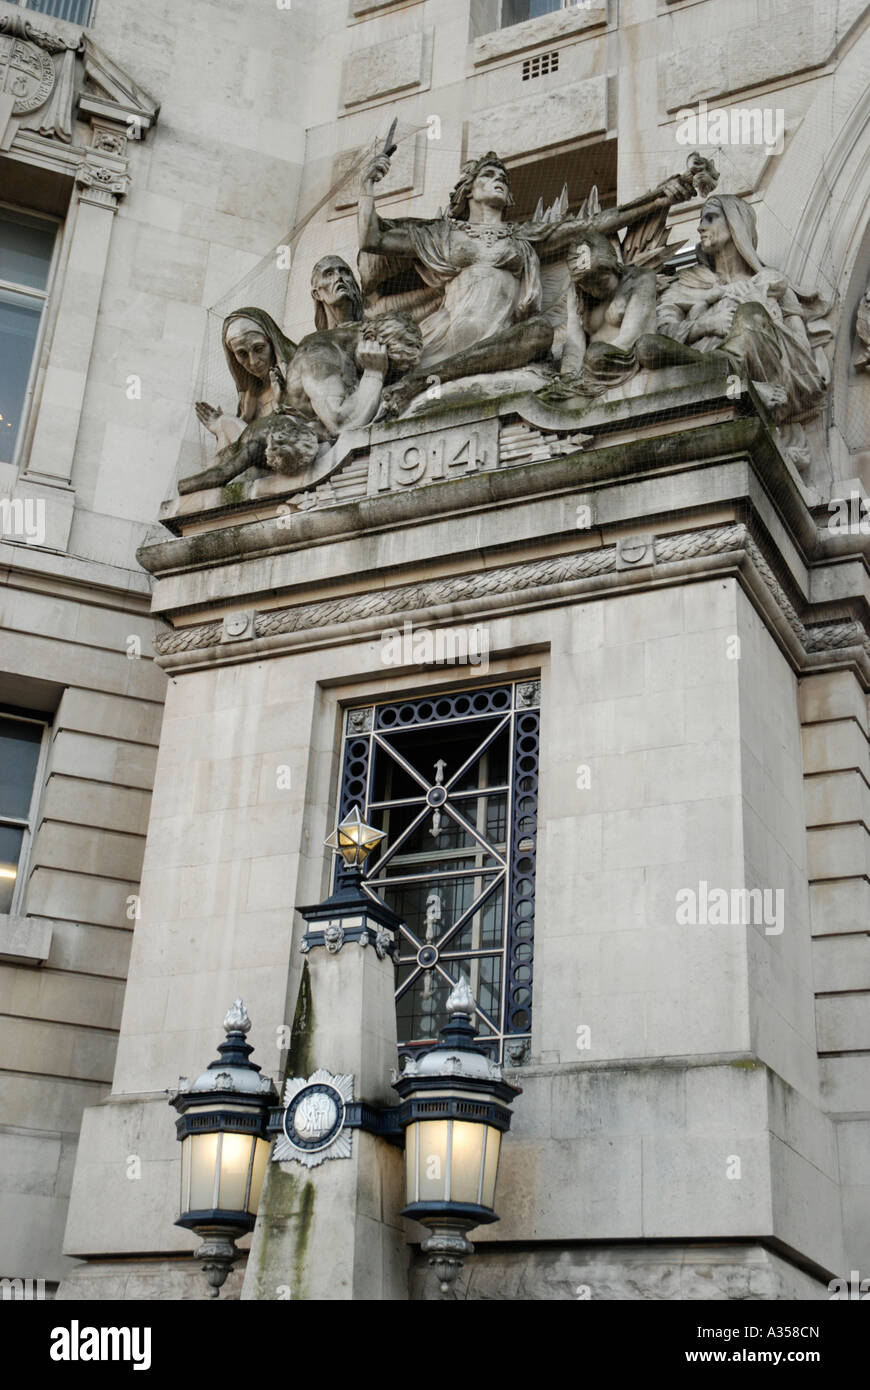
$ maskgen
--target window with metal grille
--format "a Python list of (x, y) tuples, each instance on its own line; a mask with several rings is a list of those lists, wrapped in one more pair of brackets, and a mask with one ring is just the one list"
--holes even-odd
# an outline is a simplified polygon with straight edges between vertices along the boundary
[(524, 61), (522, 76), (523, 81), (541, 77), (559, 70), (559, 51), (549, 53), (535, 56)]
[(445, 1002), (461, 972), (468, 980), (476, 1000), (480, 1036), (498, 1058), (516, 1064), (524, 1059), (530, 1040), (539, 748), (539, 682), (526, 680), (487, 688), (375, 705), (347, 712), (340, 810), (341, 818), (356, 805), (367, 821), (387, 833), (377, 855), (366, 869), (366, 889), (386, 902), (402, 921), (396, 987), (398, 1035), (401, 1053), (432, 1042), (446, 1021)]
[(94, 0), (18, 0), (18, 4), (22, 7), (49, 16), (86, 26), (91, 22)]
[(15, 912), (22, 899), (24, 871), (32, 838), (41, 782), (40, 771), (47, 739), (47, 725), (44, 718), (22, 712), (0, 709), (0, 915)]

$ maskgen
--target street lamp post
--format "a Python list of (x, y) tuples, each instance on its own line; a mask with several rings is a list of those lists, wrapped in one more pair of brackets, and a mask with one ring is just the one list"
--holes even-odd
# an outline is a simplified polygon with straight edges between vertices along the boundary
[(449, 1292), (466, 1258), (475, 1251), (466, 1234), (472, 1227), (497, 1221), (494, 1204), (502, 1135), (511, 1125), (510, 1103), (522, 1090), (504, 1080), (501, 1069), (478, 1042), (474, 1021), (475, 1002), (467, 981), (461, 975), (446, 1003), (449, 1018), (436, 1045), (410, 1059), (393, 1085), (403, 1100), (398, 1117), (405, 1134), (406, 1205), (401, 1214), (422, 1223), (431, 1233), (422, 1245), (439, 1277), (442, 1293)]
[[(310, 957), (308, 1011), (315, 1019), (308, 1050), (316, 1069), (307, 1077), (286, 1077), (282, 1105), (271, 1081), (250, 1061), (249, 1020), (240, 999), (224, 1020), (227, 1037), (216, 1059), (192, 1086), (182, 1085), (171, 1102), (179, 1112), (177, 1131), (182, 1144), (182, 1213), (176, 1224), (198, 1231), (204, 1241), (196, 1252), (216, 1296), (238, 1254), (234, 1240), (254, 1228), (267, 1165), (270, 1135), (277, 1136), (272, 1156), (275, 1164), (297, 1163), (305, 1169), (309, 1216), (289, 1221), (281, 1182), (268, 1185), (242, 1297), (260, 1297), (270, 1275), (294, 1269), (294, 1297), (370, 1297), (371, 1272), (377, 1265), (384, 1298), (405, 1297), (407, 1266), (392, 1214), (401, 1207), (401, 1176), (397, 1148), (404, 1146), (404, 1215), (429, 1228), (423, 1246), (446, 1294), (474, 1248), (466, 1234), (474, 1227), (498, 1220), (494, 1205), (502, 1136), (511, 1126), (511, 1103), (521, 1090), (508, 1082), (476, 1034), (474, 997), (461, 974), (447, 1002), (448, 1020), (436, 1044), (418, 1052), (392, 1080), (402, 1103), (389, 1106), (388, 1076), (396, 1053), (394, 985), (395, 934), (402, 924), (386, 904), (364, 890), (363, 868), (368, 855), (385, 837), (352, 809), (326, 843), (342, 856), (335, 890), (323, 903), (299, 909), (307, 925), (301, 948)], [(372, 1218), (371, 1190), (380, 1190), (382, 1212)]]
[(203, 1239), (196, 1252), (215, 1298), (239, 1254), (234, 1241), (253, 1229), (270, 1149), (267, 1128), (270, 1108), (279, 1100), (273, 1084), (249, 1058), (254, 1048), (245, 1040), (251, 1024), (241, 999), (237, 999), (223, 1020), (227, 1038), (218, 1048), (219, 1055), (190, 1087), (184, 1080), (170, 1102), (179, 1113), (176, 1128), (181, 1147), (181, 1214), (175, 1224), (196, 1231)]

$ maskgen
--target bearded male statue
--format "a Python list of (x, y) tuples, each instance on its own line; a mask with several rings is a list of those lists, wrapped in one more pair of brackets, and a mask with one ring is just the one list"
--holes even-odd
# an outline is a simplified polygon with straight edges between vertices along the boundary
[(311, 288), (317, 330), (297, 346), (287, 339), (268, 314), (256, 309), (237, 310), (225, 320), (222, 334), (225, 355), (238, 392), (237, 416), (231, 417), (201, 401), (196, 408), (199, 420), (215, 435), (219, 446), (214, 462), (204, 470), (178, 482), (180, 495), (227, 484), (251, 467), (288, 475), (296, 485), (303, 486), (317, 457), (341, 432), (371, 423), (380, 407), (384, 384), (417, 365), (423, 342), (415, 323), (404, 313), (383, 314), (364, 322), (361, 290), (351, 269), (342, 258), (330, 255), (319, 259), (312, 272)]

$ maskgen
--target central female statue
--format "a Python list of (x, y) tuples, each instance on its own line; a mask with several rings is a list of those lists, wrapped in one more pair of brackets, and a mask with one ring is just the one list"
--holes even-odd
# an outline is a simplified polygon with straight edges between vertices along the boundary
[[(505, 212), (514, 205), (507, 168), (497, 155), (492, 152), (465, 165), (450, 198), (448, 213), (436, 219), (381, 219), (375, 210), (374, 188), (390, 169), (389, 155), (379, 154), (368, 166), (363, 176), (359, 208), (360, 263), (364, 289), (380, 289), (386, 283), (411, 293), (400, 293), (391, 301), (393, 307), (418, 311), (425, 350), (418, 369), (383, 393), (389, 412), (401, 412), (426, 386), (431, 373), (444, 382), (483, 373), (515, 370), (546, 357), (553, 343), (554, 327), (542, 311), (541, 253), (552, 259), (568, 248), (586, 222), (576, 217), (516, 224), (505, 221)], [(626, 209), (597, 214), (595, 224), (607, 230), (647, 217), (652, 209), (689, 196), (681, 180), (672, 180)], [(418, 278), (407, 279), (408, 262)]]
[[(505, 222), (504, 213), (513, 203), (507, 170), (495, 154), (491, 153), (466, 166), (451, 196), (448, 215), (432, 220), (381, 220), (374, 207), (374, 188), (390, 168), (387, 155), (379, 155), (366, 170), (359, 207), (361, 251), (388, 258), (388, 264), (361, 261), (364, 282), (389, 275), (393, 258), (413, 261), (417, 274), (426, 286), (444, 293), (439, 306), (420, 320), (425, 349), (418, 370), (387, 393), (388, 406), (399, 410), (425, 388), (428, 375), (435, 371), (443, 381), (479, 373), (523, 367), (547, 354), (553, 341), (553, 327), (540, 313), (542, 298), (540, 263), (532, 242), (521, 228)], [(438, 298), (429, 294), (424, 299), (430, 307)]]

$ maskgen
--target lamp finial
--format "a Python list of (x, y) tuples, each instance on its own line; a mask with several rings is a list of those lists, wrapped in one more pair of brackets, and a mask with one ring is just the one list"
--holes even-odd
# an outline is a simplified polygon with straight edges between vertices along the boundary
[(226, 1033), (239, 1032), (245, 1035), (249, 1032), (252, 1025), (241, 997), (238, 996), (224, 1018), (223, 1025)]
[(463, 1014), (473, 1018), (476, 1006), (475, 1000), (466, 976), (460, 972), (459, 978), (449, 996), (446, 1003), (446, 1010), (451, 1016), (455, 1014)]

